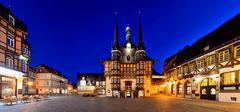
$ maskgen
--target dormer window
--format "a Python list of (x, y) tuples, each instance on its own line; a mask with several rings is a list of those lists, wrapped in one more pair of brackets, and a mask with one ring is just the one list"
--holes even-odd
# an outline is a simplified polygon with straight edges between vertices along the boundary
[(15, 25), (15, 20), (13, 16), (9, 15), (9, 22), (13, 25)]
[(209, 49), (209, 45), (208, 45), (204, 47), (204, 51), (210, 50)]

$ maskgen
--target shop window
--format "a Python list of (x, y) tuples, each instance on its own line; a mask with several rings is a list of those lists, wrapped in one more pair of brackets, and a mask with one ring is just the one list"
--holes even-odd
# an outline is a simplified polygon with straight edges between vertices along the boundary
[(9, 55), (7, 55), (6, 60), (6, 66), (12, 68), (13, 68), (13, 56)]
[(2, 88), (1, 93), (2, 91), (2, 97), (9, 96), (10, 95), (12, 95), (10, 96), (15, 95), (16, 85), (16, 80), (14, 78), (2, 77), (2, 86), (1, 84)]
[(15, 46), (15, 42), (13, 37), (9, 35), (7, 35), (7, 45), (13, 47)]
[(226, 85), (235, 84), (236, 80), (236, 73), (234, 72), (230, 72), (222, 74), (223, 76), (223, 84)]

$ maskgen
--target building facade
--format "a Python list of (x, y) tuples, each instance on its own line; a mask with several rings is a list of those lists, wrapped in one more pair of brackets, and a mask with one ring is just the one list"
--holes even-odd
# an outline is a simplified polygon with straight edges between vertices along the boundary
[(35, 95), (37, 91), (36, 88), (36, 76), (35, 71), (32, 67), (31, 69), (30, 67), (29, 72), (26, 77), (25, 79), (24, 77), (23, 84), (23, 91), (24, 93), (22, 94), (27, 95)]
[(162, 94), (166, 93), (164, 92), (166, 91), (164, 86), (163, 86), (165, 82), (166, 78), (166, 76), (163, 76), (165, 75), (159, 73), (153, 69), (152, 72), (151, 88), (151, 89), (150, 93), (153, 94), (160, 94), (158, 93)]
[(67, 94), (68, 90), (68, 80), (63, 74), (56, 70), (44, 64), (41, 64), (34, 67), (36, 76), (36, 83), (37, 93), (40, 94)]
[(29, 72), (29, 63), (31, 56), (31, 47), (27, 39), (27, 27), (24, 22), (20, 20), (7, 8), (2, 4), (0, 2), (0, 99), (10, 95), (17, 96), (21, 96), (23, 93), (23, 81), (24, 77), (26, 77)]
[(118, 35), (118, 24), (116, 20), (114, 39), (114, 42), (112, 48), (110, 57), (102, 61), (102, 62), (104, 66), (104, 72), (106, 83), (106, 96), (115, 97), (127, 97), (134, 98), (132, 97), (150, 96), (150, 92), (152, 73), (152, 65), (154, 64), (154, 60), (153, 60), (146, 55), (146, 51), (144, 45), (143, 46), (142, 33), (141, 23), (139, 20), (138, 46), (137, 44), (137, 46), (132, 42), (131, 38), (131, 29), (129, 25), (127, 25), (126, 30), (126, 41), (121, 47), (119, 46)]
[(104, 75), (103, 73), (78, 73), (78, 85), (77, 83), (78, 94), (92, 94), (100, 96), (105, 96), (105, 89), (106, 85)]
[(179, 97), (193, 98), (215, 100), (227, 102), (236, 102), (240, 103), (240, 54), (240, 13), (222, 25), (215, 30), (206, 35), (198, 40), (193, 44), (191, 46), (187, 46), (175, 54), (165, 60), (165, 63), (163, 73), (168, 77), (166, 85), (167, 90), (167, 94)]

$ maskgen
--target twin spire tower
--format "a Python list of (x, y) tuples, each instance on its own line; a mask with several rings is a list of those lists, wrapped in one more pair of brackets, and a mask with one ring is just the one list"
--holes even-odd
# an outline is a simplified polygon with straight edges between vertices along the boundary
[(141, 20), (139, 16), (138, 37), (138, 41), (137, 45), (134, 44), (131, 39), (132, 38), (131, 31), (132, 31), (129, 24), (126, 27), (126, 41), (120, 46), (119, 42), (118, 29), (118, 22), (116, 17), (116, 19), (114, 36), (114, 40), (111, 52), (111, 56), (103, 61), (104, 69), (104, 74), (106, 81), (106, 96), (119, 97), (129, 97), (133, 98), (135, 97), (150, 96), (151, 79), (152, 75), (152, 66), (155, 62), (154, 60), (147, 56), (144, 45), (143, 46), (142, 31)]
[[(112, 50), (119, 50), (120, 46), (119, 43), (118, 28), (118, 20), (116, 16), (115, 28), (114, 35), (114, 41), (113, 45)], [(137, 49), (140, 50), (145, 50), (145, 48), (143, 44), (142, 35), (142, 30), (141, 23), (140, 12), (139, 15), (139, 24), (138, 28), (139, 26), (138, 31), (138, 42)], [(131, 29), (129, 24), (127, 24), (126, 29), (126, 43), (132, 43), (131, 40)], [(116, 13), (115, 13), (116, 15), (118, 14)]]

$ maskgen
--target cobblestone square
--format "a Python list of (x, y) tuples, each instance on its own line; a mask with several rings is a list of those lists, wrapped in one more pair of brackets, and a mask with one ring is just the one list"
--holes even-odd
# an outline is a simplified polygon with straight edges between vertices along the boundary
[(221, 102), (204, 100), (186, 99), (166, 96), (160, 95), (150, 97), (144, 98), (138, 98), (140, 99), (134, 98), (135, 99), (127, 98), (128, 99), (123, 98), (117, 99), (118, 98), (95, 97), (68, 96), (56, 96), (51, 98), (51, 100), (45, 100), (37, 102), (27, 103), (22, 103), (15, 105), (8, 106), (0, 105), (0, 112), (240, 112), (240, 104), (230, 103), (225, 103)]

